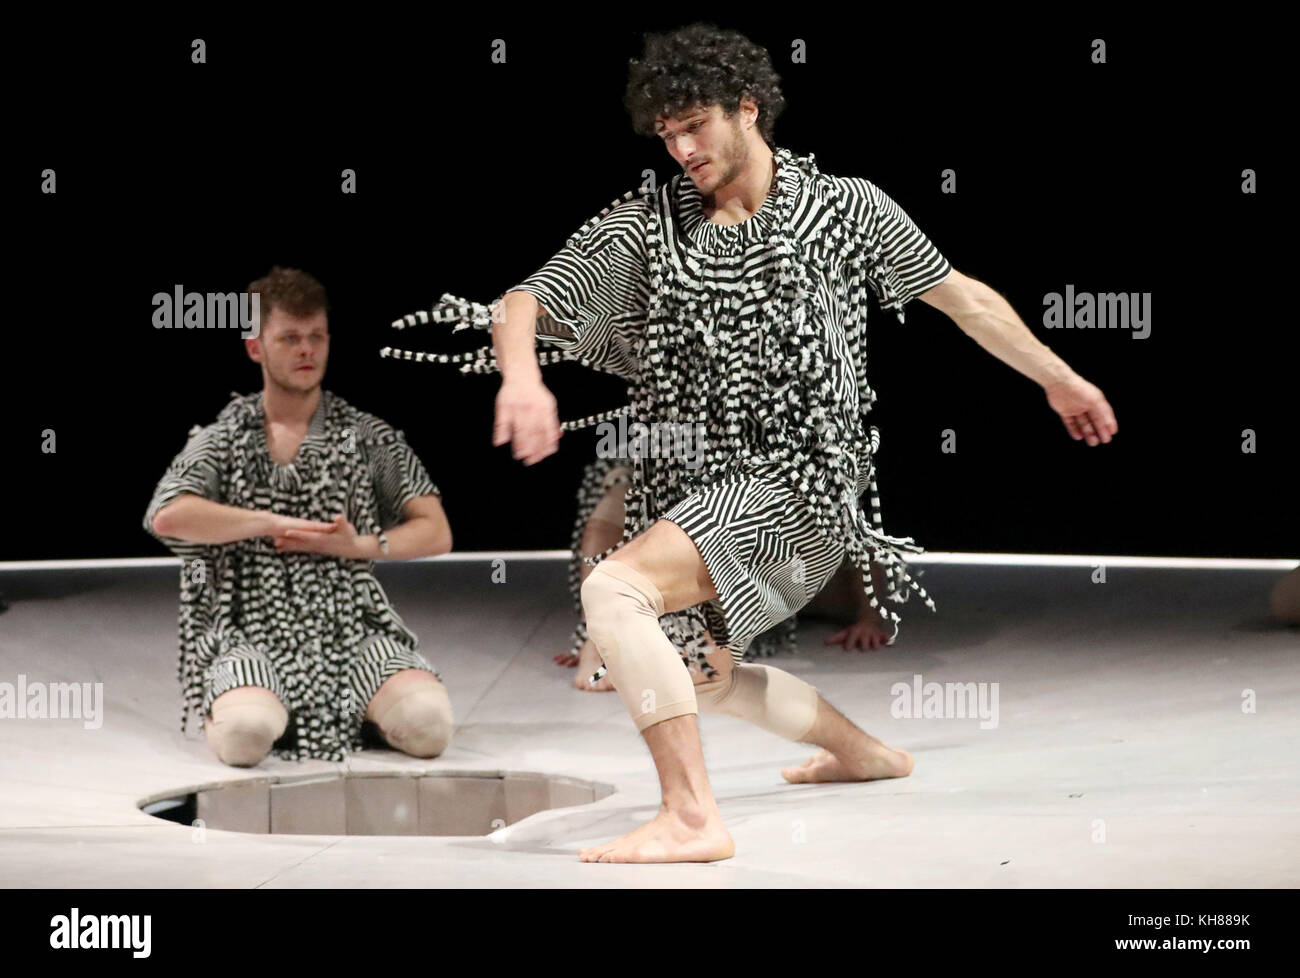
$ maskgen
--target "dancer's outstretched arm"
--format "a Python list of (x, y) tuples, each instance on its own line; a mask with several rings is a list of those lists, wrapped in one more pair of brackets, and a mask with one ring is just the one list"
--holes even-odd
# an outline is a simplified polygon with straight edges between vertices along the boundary
[(555, 452), (562, 434), (555, 398), (543, 383), (535, 347), (536, 321), (541, 308), (537, 298), (525, 291), (508, 292), (502, 299), (504, 312), (493, 325), (493, 343), (502, 378), (502, 384), (496, 400), (493, 446), (512, 443), (514, 457), (530, 466)]
[(1109, 442), (1118, 430), (1114, 414), (1101, 390), (1078, 375), (1058, 356), (1034, 336), (1007, 301), (990, 287), (953, 269), (944, 282), (920, 294), (919, 298), (948, 315), (964, 332), (990, 353), (1043, 387), (1050, 405), (1061, 417), (1072, 438), (1085, 441), (1091, 446)]

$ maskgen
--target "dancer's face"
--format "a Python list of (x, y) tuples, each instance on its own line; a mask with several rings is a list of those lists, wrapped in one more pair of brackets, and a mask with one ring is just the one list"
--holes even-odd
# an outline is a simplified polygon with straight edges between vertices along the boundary
[(324, 310), (307, 317), (295, 317), (274, 306), (263, 323), (259, 337), (245, 340), (251, 358), (262, 365), (265, 383), (286, 391), (308, 393), (321, 384), (328, 358), (329, 342), (327, 316)]
[(693, 181), (702, 195), (709, 196), (734, 181), (743, 171), (750, 157), (750, 147), (744, 136), (744, 125), (753, 121), (757, 114), (757, 104), (751, 99), (745, 99), (732, 117), (727, 119), (720, 105), (692, 109), (675, 118), (662, 117), (656, 120), (656, 128), (669, 153)]

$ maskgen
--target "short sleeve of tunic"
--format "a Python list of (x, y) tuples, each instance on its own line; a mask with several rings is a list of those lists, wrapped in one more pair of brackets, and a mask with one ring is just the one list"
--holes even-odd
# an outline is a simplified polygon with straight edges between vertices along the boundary
[(649, 300), (649, 283), (645, 237), (648, 201), (629, 193), (582, 226), (548, 262), (509, 291), (525, 291), (536, 297), (546, 314), (538, 319), (538, 338), (627, 379), (637, 373), (637, 342), (643, 337)]
[(424, 464), (407, 442), (402, 432), (380, 422), (370, 458), (370, 468), (374, 482), (374, 492), (379, 511), (381, 527), (386, 531), (403, 523), (403, 508), (409, 500), (428, 495), (441, 496), (441, 492), (433, 482)]
[(191, 429), (190, 437), (183, 449), (173, 459), (157, 485), (144, 517), (144, 529), (161, 542), (173, 549), (184, 542), (158, 535), (153, 528), (153, 521), (158, 512), (183, 493), (192, 493), (219, 503), (224, 502), (223, 485), (224, 433), (219, 422), (205, 427)]
[(848, 187), (856, 214), (866, 227), (867, 239), (877, 256), (867, 279), (883, 308), (893, 308), (901, 323), (904, 319), (903, 306), (912, 299), (944, 281), (952, 270), (947, 259), (895, 201), (876, 185), (862, 178), (843, 178), (843, 183)]

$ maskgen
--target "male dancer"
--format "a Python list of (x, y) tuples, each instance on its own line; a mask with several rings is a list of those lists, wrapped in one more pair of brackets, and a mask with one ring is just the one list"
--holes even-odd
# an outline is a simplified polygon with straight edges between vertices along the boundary
[(399, 431), (321, 388), (329, 350), (326, 292), (318, 281), (300, 270), (277, 268), (248, 287), (259, 296), (259, 336), (244, 340), (249, 357), (261, 366), (262, 391), (233, 399), (212, 425), (195, 429), (158, 484), (144, 519), (145, 529), (182, 557), (179, 670), (185, 701), (182, 732), (192, 711), (203, 718), (207, 741), (220, 760), (235, 767), (257, 765), (285, 732), (292, 712), (296, 734), (274, 750), (281, 759), (344, 760), (348, 751), (362, 749), (361, 724), (370, 720), (389, 744), (413, 756), (434, 757), (444, 750), (452, 731), (452, 710), (445, 688), (371, 572), (373, 562), (449, 552), (453, 538), (434, 483)]
[[(584, 862), (712, 861), (735, 853), (705, 773), (695, 714), (699, 709), (727, 712), (794, 740), (825, 748), (804, 765), (782, 772), (791, 781), (863, 780), (907, 776), (914, 760), (855, 727), (802, 680), (762, 664), (735, 662), (755, 635), (802, 608), (849, 555), (872, 593), (869, 568), (873, 555), (885, 568), (892, 600), (902, 600), (909, 586), (932, 605), (900, 559), (916, 546), (869, 524), (856, 498), (873, 485), (873, 437), (861, 420), (874, 399), (865, 376), (866, 285), (902, 319), (904, 303), (918, 296), (947, 315), (982, 347), (1040, 385), (1072, 437), (1097, 446), (1117, 433), (1114, 416), (1103, 394), (1037, 340), (999, 294), (955, 270), (895, 202), (867, 180), (821, 174), (811, 158), (769, 148), (773, 123), (784, 103), (768, 53), (737, 33), (701, 24), (647, 39), (646, 55), (633, 63), (625, 102), (638, 132), (658, 135), (683, 172), (656, 192), (631, 193), (581, 228), (545, 266), (503, 296), (504, 320), (491, 322), (500, 373), (493, 440), (530, 466), (556, 451), (560, 432), (555, 399), (541, 380), (535, 335), (592, 364), (609, 364), (633, 378), (630, 410), (639, 423), (705, 425), (705, 465), (686, 466), (671, 458), (638, 459), (629, 496), (644, 530), (596, 566), (581, 587), (587, 623), (610, 676), (653, 756), (662, 788), (662, 809), (650, 822), (617, 840), (579, 852)], [(721, 678), (695, 687), (657, 617), (702, 603), (722, 655), (711, 661)], [(434, 319), (469, 316), (476, 326), (501, 317), (450, 296)]]

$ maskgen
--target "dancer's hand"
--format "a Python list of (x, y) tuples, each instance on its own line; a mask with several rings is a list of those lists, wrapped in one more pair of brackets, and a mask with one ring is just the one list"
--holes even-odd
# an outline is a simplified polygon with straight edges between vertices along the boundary
[(824, 639), (826, 645), (842, 644), (845, 651), (857, 649), (863, 651), (884, 647), (887, 641), (888, 633), (882, 622), (862, 618)]
[(1086, 440), (1090, 446), (1109, 442), (1117, 432), (1117, 423), (1113, 411), (1099, 388), (1073, 373), (1069, 378), (1047, 384), (1044, 388), (1050, 405), (1061, 417), (1071, 437), (1077, 440)]
[(562, 432), (558, 418), (556, 399), (541, 381), (537, 380), (504, 380), (496, 399), (493, 438), (494, 447), (512, 442), (514, 458), (522, 460), (525, 465), (532, 465), (555, 452)]
[(322, 532), (308, 529), (290, 528), (275, 537), (275, 549), (279, 552), (291, 551), (320, 553), (350, 559), (368, 559), (369, 555), (364, 552), (360, 535), (344, 515), (340, 514), (329, 524), (316, 524), (330, 528)]

